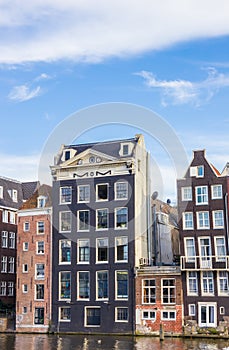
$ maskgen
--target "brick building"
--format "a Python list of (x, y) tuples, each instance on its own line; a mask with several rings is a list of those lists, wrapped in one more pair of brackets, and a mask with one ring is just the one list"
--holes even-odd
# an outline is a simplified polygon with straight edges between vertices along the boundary
[(24, 203), (18, 212), (18, 233), (17, 246), (18, 250), (17, 259), (17, 275), (16, 310), (16, 332), (47, 332), (49, 328), (51, 316), (51, 262), (52, 252), (51, 248), (52, 232), (52, 218), (51, 187), (43, 184), (34, 194), (31, 198)]
[(17, 233), (17, 211), (22, 204), (24, 200), (28, 199), (28, 197), (32, 195), (36, 189), (38, 184), (37, 182), (28, 182), (22, 183), (16, 180), (3, 177), (0, 177), (0, 265), (0, 309), (14, 310), (16, 297), (15, 296), (16, 268), (16, 253), (17, 245), (16, 247)]

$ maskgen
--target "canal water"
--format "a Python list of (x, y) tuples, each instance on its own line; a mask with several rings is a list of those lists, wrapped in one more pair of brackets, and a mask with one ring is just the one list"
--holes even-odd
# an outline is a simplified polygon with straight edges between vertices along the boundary
[(133, 350), (180, 350), (229, 350), (229, 340), (215, 339), (206, 338), (200, 339), (165, 338), (162, 342), (159, 338), (145, 337), (113, 336), (92, 336), (70, 335), (50, 335), (14, 334), (0, 334), (0, 350)]

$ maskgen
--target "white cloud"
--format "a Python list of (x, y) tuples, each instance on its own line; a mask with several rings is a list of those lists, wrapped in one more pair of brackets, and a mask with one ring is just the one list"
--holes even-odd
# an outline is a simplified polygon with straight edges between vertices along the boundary
[(144, 79), (147, 86), (155, 89), (159, 89), (162, 95), (162, 104), (166, 106), (168, 104), (184, 104), (189, 103), (198, 106), (209, 101), (218, 91), (221, 88), (225, 87), (229, 87), (229, 74), (220, 73), (214, 68), (211, 67), (207, 69), (208, 74), (207, 78), (201, 81), (196, 82), (192, 82), (187, 80), (157, 80), (155, 76), (150, 72), (146, 71), (142, 71), (134, 74), (141, 76)]
[(96, 62), (112, 56), (123, 56), (151, 50), (158, 50), (182, 41), (219, 36), (229, 34), (229, 0), (173, 0), (166, 0), (162, 2), (149, 0), (118, 0), (114, 1), (100, 0), (65, 0), (38, 0), (28, 1), (14, 0), (9, 2), (0, 1), (0, 25), (1, 29), (0, 46), (0, 63), (15, 64), (26, 62), (51, 61), (62, 59), (69, 59), (77, 61), (85, 61)]
[(41, 88), (42, 87), (38, 86), (32, 89), (27, 85), (25, 84), (26, 85), (21, 85), (13, 87), (13, 88), (9, 94), (8, 97), (11, 101), (12, 100), (20, 102), (27, 101), (36, 97), (40, 95), (41, 93)]
[(52, 79), (53, 78), (49, 75), (45, 73), (40, 74), (38, 77), (37, 77), (33, 80), (35, 81), (39, 81)]

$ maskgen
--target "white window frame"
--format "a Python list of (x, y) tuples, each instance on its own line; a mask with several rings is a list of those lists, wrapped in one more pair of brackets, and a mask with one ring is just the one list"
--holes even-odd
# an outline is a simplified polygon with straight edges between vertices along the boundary
[(26, 221), (25, 223), (24, 221), (23, 228), (24, 233), (25, 232), (29, 232), (30, 230), (30, 222)]
[(7, 223), (9, 222), (9, 211), (4, 209), (3, 208), (2, 215), (2, 222)]
[[(115, 307), (115, 322), (122, 323), (128, 323), (129, 321), (129, 308), (127, 307), (122, 307), (118, 306), (120, 307)], [(118, 317), (118, 313), (119, 309), (125, 310), (123, 309), (127, 310), (127, 319), (119, 320)]]
[(9, 257), (8, 262), (9, 269), (8, 273), (14, 273), (15, 271), (15, 258), (13, 257)]
[[(128, 228), (128, 207), (116, 207), (115, 210), (115, 230), (127, 230)], [(117, 216), (118, 211), (122, 210), (125, 209), (126, 209), (126, 222), (125, 226), (117, 226)], [(122, 215), (124, 215), (123, 213)]]
[[(60, 233), (65, 232), (63, 233), (71, 232), (72, 226), (72, 212), (70, 211), (60, 211), (59, 214), (59, 232), (62, 232)], [(70, 214), (70, 222), (68, 224), (69, 227), (70, 226), (70, 230), (67, 226), (68, 229), (65, 230), (61, 224), (62, 219), (62, 215), (67, 213)]]
[[(156, 303), (156, 282), (155, 278), (146, 278), (142, 279), (142, 304), (145, 305), (151, 305)], [(148, 295), (147, 295), (149, 300), (148, 302), (143, 299), (145, 299), (145, 295), (144, 290), (147, 290)], [(146, 281), (152, 281), (154, 285), (144, 285)], [(155, 299), (153, 300), (155, 301), (151, 302), (151, 298)]]
[[(80, 301), (89, 301), (90, 299), (91, 289), (90, 291), (91, 286), (90, 275), (90, 271), (77, 271), (77, 300)], [(89, 294), (88, 292), (89, 296), (87, 297), (80, 297), (80, 290), (79, 292), (80, 286), (80, 282), (78, 281), (80, 281), (79, 277), (80, 273), (87, 273), (88, 275), (89, 286), (88, 288)]]
[[(101, 325), (101, 307), (99, 306), (85, 306), (84, 311), (84, 327), (91, 327), (95, 328), (96, 327), (100, 327)], [(99, 309), (100, 311), (100, 324), (98, 325), (91, 325), (89, 324), (88, 326), (87, 321), (87, 309)]]
[[(212, 246), (211, 237), (209, 236), (199, 236), (198, 239), (198, 244), (200, 260), (200, 266), (203, 270), (203, 268), (211, 269), (212, 267)], [(204, 244), (200, 243), (204, 240), (208, 240), (208, 244), (207, 245), (205, 241)]]
[[(60, 190), (59, 195), (59, 204), (71, 204), (72, 202), (72, 186), (61, 186), (59, 192)], [(63, 192), (67, 189), (70, 190), (70, 194), (65, 195)], [(66, 201), (65, 198), (65, 197), (69, 196), (70, 196), (70, 200)]]
[[(109, 241), (108, 237), (98, 237), (96, 240), (96, 263), (100, 264), (103, 263), (108, 263), (109, 259)], [(101, 241), (103, 240), (107, 240), (107, 245), (102, 246), (105, 247), (107, 250), (107, 260), (99, 260), (99, 249), (101, 246), (99, 244), (100, 240)]]
[[(201, 274), (201, 295), (204, 296), (213, 296), (214, 294), (214, 278), (213, 271), (202, 271)], [(204, 279), (207, 283), (207, 291), (204, 291)], [(212, 284), (212, 290), (211, 292), (210, 287)], [(208, 276), (204, 276), (204, 274), (208, 274)]]
[[(176, 321), (176, 314), (176, 310), (161, 310), (161, 320), (166, 321)], [(164, 313), (167, 313), (168, 315), (168, 317), (166, 317), (162, 314)], [(175, 317), (174, 318), (170, 316), (173, 314), (175, 315)]]
[[(71, 322), (71, 308), (66, 306), (62, 306), (60, 307), (59, 308), (59, 316), (58, 314), (59, 318), (58, 317), (59, 321), (60, 322)], [(62, 309), (66, 309), (70, 310), (70, 319), (66, 318), (61, 318), (61, 313)]]
[(18, 191), (16, 189), (12, 189), (12, 193), (11, 191), (12, 194), (12, 198), (13, 202), (18, 202)]
[(6, 292), (7, 284), (6, 286), (6, 281), (1, 281), (0, 284), (0, 295), (2, 296), (6, 296), (7, 293)]
[[(43, 241), (37, 241), (36, 244), (36, 254), (40, 255), (44, 255), (45, 253), (45, 242)], [(40, 248), (38, 251), (39, 243), (43, 243), (43, 252), (41, 251), (40, 253)]]
[[(228, 271), (222, 270), (224, 271), (218, 271), (217, 275), (218, 287), (218, 295), (223, 296), (228, 296), (229, 292), (229, 280)], [(223, 290), (221, 290), (221, 282), (220, 284), (221, 280), (222, 282), (224, 286), (223, 285)], [(224, 276), (220, 276), (221, 273), (223, 273), (226, 275)], [(228, 288), (225, 288), (226, 287)]]
[[(77, 213), (77, 231), (80, 232), (89, 232), (90, 230), (90, 210), (86, 209), (81, 209), (83, 210), (78, 210)], [(80, 224), (82, 221), (80, 219), (80, 213), (82, 212), (88, 212), (88, 227), (89, 228), (85, 229), (80, 228)], [(85, 226), (85, 222), (83, 222), (84, 224)]]
[[(38, 222), (37, 220), (37, 233), (38, 235), (46, 233), (45, 232), (45, 222), (43, 220), (39, 220)], [(42, 227), (42, 231), (41, 229)]]
[(16, 224), (16, 213), (12, 211), (9, 211), (10, 216), (9, 220), (10, 224)]
[[(115, 299), (118, 300), (128, 300), (129, 298), (129, 275), (128, 270), (116, 270), (115, 273)], [(118, 293), (118, 281), (117, 276), (118, 278), (118, 273), (122, 273), (126, 275), (127, 275), (127, 295), (120, 296)]]
[[(212, 212), (213, 220), (213, 229), (223, 229), (224, 227), (224, 211), (222, 210), (216, 210)], [(222, 224), (218, 225), (217, 223), (219, 220), (222, 221)], [(219, 218), (215, 217), (219, 214), (222, 214), (220, 215), (221, 217)]]
[[(64, 239), (60, 239), (62, 240), (59, 240), (59, 264), (62, 265), (70, 265), (71, 263), (72, 253), (71, 240)], [(68, 246), (70, 243), (70, 261), (62, 261), (62, 243), (64, 244), (65, 242)]]
[[(197, 213), (196, 211), (197, 221), (197, 229), (199, 230), (203, 230), (210, 229), (210, 228), (209, 211), (198, 211)], [(201, 227), (200, 223), (202, 220), (203, 224)], [(205, 217), (206, 215), (207, 217), (207, 218)]]
[[(96, 271), (96, 300), (101, 301), (110, 299), (109, 298), (109, 271), (107, 270), (100, 270)], [(98, 275), (99, 273), (106, 273), (107, 275), (107, 297), (101, 297), (99, 296), (99, 292)]]
[[(45, 264), (43, 263), (39, 263), (35, 264), (35, 279), (38, 280), (44, 280), (45, 278)], [(44, 266), (43, 269), (43, 273), (44, 271), (43, 275), (39, 276), (38, 273), (38, 265), (42, 265)]]
[(226, 307), (222, 306), (219, 308), (219, 311), (220, 315), (225, 315), (225, 308)]
[[(187, 292), (187, 295), (193, 296), (197, 296), (198, 294), (198, 276), (196, 271), (188, 271), (186, 275)], [(190, 288), (190, 282), (192, 281), (194, 281), (194, 283), (192, 282), (193, 286), (194, 284), (196, 285), (196, 289), (195, 291), (191, 291)], [(194, 276), (191, 276), (191, 274), (194, 274)]]
[(29, 249), (29, 242), (23, 242), (23, 251), (28, 251)]
[[(100, 209), (96, 209), (96, 231), (104, 231), (109, 229), (109, 212), (108, 208), (98, 208)], [(107, 227), (103, 227), (105, 228), (101, 227), (99, 229), (98, 224), (98, 212), (100, 211), (106, 211), (107, 213)]]
[(2, 231), (1, 234), (1, 247), (4, 248), (8, 248), (8, 231)]
[[(109, 199), (109, 184), (107, 183), (98, 183), (100, 184), (96, 184), (96, 202), (101, 202), (108, 201)], [(99, 198), (99, 194), (98, 196), (99, 190), (99, 186), (106, 186), (107, 190), (107, 198), (103, 199)]]
[(28, 273), (28, 264), (23, 264), (22, 267), (22, 272), (24, 273)]
[[(194, 237), (185, 237), (184, 240), (185, 255), (187, 263), (188, 262), (195, 262), (196, 258), (196, 252), (195, 241)], [(189, 248), (193, 249), (194, 255), (192, 256), (193, 255), (188, 255), (188, 248)], [(190, 246), (187, 245), (187, 241), (192, 241), (193, 244)]]
[[(226, 246), (225, 237), (223, 236), (214, 236), (214, 240), (215, 250), (216, 261), (225, 262), (226, 260)], [(220, 239), (223, 240), (223, 244), (220, 244), (216, 242)], [(220, 253), (220, 249), (223, 253), (224, 254), (218, 254)]]
[(183, 219), (183, 230), (192, 230), (194, 229), (193, 212), (184, 212), (182, 213)]
[[(128, 236), (118, 236), (120, 237), (115, 237), (115, 263), (119, 263), (128, 262), (129, 247), (128, 240)], [(120, 259), (119, 261), (118, 256), (118, 247), (127, 247), (127, 251), (126, 253), (124, 252), (122, 253), (127, 255), (127, 258), (125, 259)], [(119, 241), (123, 240), (121, 241), (124, 241), (125, 239), (126, 243), (124, 244), (118, 244)]]
[[(59, 299), (57, 300), (62, 301), (71, 301), (71, 296), (72, 280), (71, 271), (67, 271), (65, 270), (63, 271), (59, 271), (59, 291), (58, 293)], [(61, 277), (62, 273), (66, 273), (70, 274), (70, 297), (66, 298), (61, 297)]]
[(15, 249), (15, 242), (16, 236), (15, 232), (10, 231), (9, 234), (9, 248), (11, 249)]
[(37, 208), (44, 208), (46, 204), (46, 198), (47, 200), (46, 196), (42, 196), (42, 195), (38, 197), (37, 200)]
[[(208, 187), (207, 185), (203, 185), (201, 186), (196, 186), (195, 189), (195, 199), (196, 205), (207, 205), (208, 203)], [(201, 189), (201, 194), (200, 192), (198, 195), (198, 189)], [(202, 201), (198, 202), (198, 198), (202, 199), (200, 200)], [(202, 193), (203, 192), (205, 192), (206, 190), (206, 193)]]
[(197, 166), (197, 168), (196, 177), (201, 178), (205, 177), (204, 176), (204, 165), (201, 165)]
[[(199, 327), (216, 327), (217, 325), (217, 303), (215, 302), (198, 302), (198, 323)], [(214, 323), (206, 322), (208, 323), (202, 323), (201, 320), (201, 308), (202, 306), (207, 308), (206, 313), (206, 319), (209, 319), (209, 307), (213, 307), (214, 309)]]
[(24, 293), (28, 293), (28, 284), (23, 284), (22, 287), (22, 292)]
[(192, 199), (192, 187), (190, 186), (186, 186), (188, 187), (182, 187), (181, 189), (181, 193), (182, 201), (191, 201)]
[[(156, 314), (157, 314), (156, 310), (145, 309), (145, 311), (143, 308), (142, 313), (142, 318), (143, 320), (147, 320), (156, 321)], [(144, 313), (148, 315), (146, 317), (144, 314)]]
[[(174, 304), (176, 303), (176, 279), (174, 278), (162, 278), (161, 281), (161, 302), (163, 305)], [(164, 296), (163, 289), (168, 289), (168, 302), (164, 302)], [(165, 281), (172, 281), (175, 283), (172, 285), (163, 285), (164, 280)], [(171, 301), (173, 297), (173, 292), (174, 294), (174, 301)]]
[[(80, 264), (89, 264), (90, 262), (90, 239), (88, 238), (81, 238), (77, 240), (77, 263)], [(80, 256), (81, 256), (80, 252), (80, 248), (88, 248), (88, 250), (89, 254), (88, 252), (89, 259), (87, 260), (80, 261)], [(83, 241), (87, 241), (88, 243), (87, 247), (86, 245), (82, 247), (80, 247), (80, 242)]]
[[(44, 301), (45, 297), (45, 287), (44, 283), (39, 283), (35, 284), (34, 293), (35, 291), (35, 300), (38, 301)], [(37, 288), (39, 286), (42, 285), (43, 287), (43, 298), (38, 298), (37, 296), (37, 291), (38, 293)]]
[(8, 296), (14, 296), (14, 282), (10, 282), (12, 281), (8, 282)]
[(0, 199), (3, 199), (3, 186), (0, 186)]
[(7, 256), (2, 256), (1, 259), (1, 273), (7, 273)]
[[(84, 185), (78, 185), (77, 190), (77, 202), (80, 203), (89, 203), (90, 201), (90, 185), (88, 184)], [(87, 200), (80, 200), (80, 190), (81, 186), (83, 188), (88, 188), (88, 198), (85, 199)]]
[(188, 307), (188, 312), (189, 316), (195, 316), (196, 314), (196, 305), (194, 304), (189, 304)]
[[(127, 200), (128, 198), (128, 182), (126, 181), (119, 181), (115, 183), (115, 200)], [(126, 192), (126, 195), (119, 197), (118, 195), (119, 191), (117, 187), (119, 186), (117, 185), (125, 185), (126, 187), (126, 189), (124, 189), (120, 190), (121, 194), (123, 192)]]
[(211, 198), (214, 199), (222, 199), (223, 197), (222, 185), (220, 184), (214, 184), (216, 185), (212, 185), (211, 188)]

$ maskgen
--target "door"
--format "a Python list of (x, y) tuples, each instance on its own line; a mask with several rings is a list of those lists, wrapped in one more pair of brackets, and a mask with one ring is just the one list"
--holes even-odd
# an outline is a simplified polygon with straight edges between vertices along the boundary
[(200, 262), (200, 268), (206, 269), (205, 268), (209, 269), (212, 268), (212, 261), (211, 244), (210, 237), (199, 238)]
[(202, 327), (216, 327), (217, 325), (217, 324), (216, 303), (199, 303), (199, 326)]

